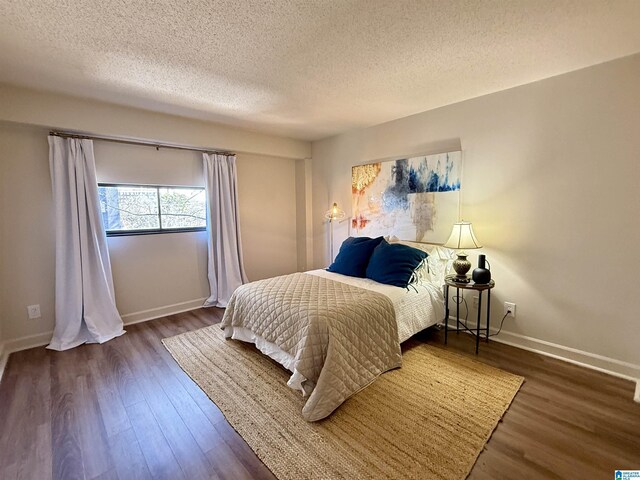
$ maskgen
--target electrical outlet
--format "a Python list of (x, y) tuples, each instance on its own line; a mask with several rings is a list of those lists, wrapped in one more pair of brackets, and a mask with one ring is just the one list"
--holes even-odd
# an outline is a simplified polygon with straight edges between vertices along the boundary
[(516, 316), (516, 304), (514, 303), (508, 302), (504, 302), (504, 315), (510, 316), (515, 318)]
[(40, 304), (36, 304), (34, 305), (27, 306), (28, 316), (29, 319), (36, 319), (41, 318)]
[(476, 295), (477, 296), (473, 296), (473, 308), (477, 310), (478, 308), (478, 302), (479, 297)]

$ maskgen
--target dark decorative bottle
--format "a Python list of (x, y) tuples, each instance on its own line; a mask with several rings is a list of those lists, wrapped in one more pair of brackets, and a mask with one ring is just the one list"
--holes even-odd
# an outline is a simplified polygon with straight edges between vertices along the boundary
[(472, 274), (472, 278), (475, 283), (480, 284), (488, 284), (491, 279), (491, 274), (490, 270), (486, 269), (485, 266), (486, 262), (486, 258), (484, 254), (480, 254), (478, 262), (478, 268), (474, 269)]

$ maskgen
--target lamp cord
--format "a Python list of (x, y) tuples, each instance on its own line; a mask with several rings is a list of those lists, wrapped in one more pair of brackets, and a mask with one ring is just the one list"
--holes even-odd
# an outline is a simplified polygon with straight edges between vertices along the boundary
[(511, 312), (506, 312), (501, 321), (499, 329), (496, 333), (488, 335), (491, 337), (498, 335), (501, 331), (503, 326), (504, 321), (509, 314)]
[(465, 298), (464, 297), (464, 291), (463, 293), (460, 297), (460, 295), (454, 295), (450, 298), (456, 303), (458, 309), (460, 304), (464, 303), (465, 309), (465, 314), (464, 319), (460, 320), (464, 322), (465, 327), (467, 326), (466, 321), (467, 323), (469, 311), (467, 302)]
[[(460, 304), (464, 303), (465, 309), (465, 314), (463, 318), (459, 320), (464, 324), (465, 328), (468, 328), (467, 323), (469, 311), (467, 302), (464, 296), (464, 291), (462, 296), (458, 295), (452, 295), (451, 299), (455, 302), (458, 309)], [(510, 312), (506, 312), (500, 323), (500, 326), (497, 332), (489, 335), (491, 337), (499, 335), (503, 327), (504, 322), (506, 318)]]

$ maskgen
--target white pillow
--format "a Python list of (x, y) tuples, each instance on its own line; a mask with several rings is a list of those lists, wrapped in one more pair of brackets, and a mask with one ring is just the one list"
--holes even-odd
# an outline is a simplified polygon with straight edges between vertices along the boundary
[(384, 237), (390, 243), (400, 243), (426, 252), (428, 256), (424, 264), (415, 271), (419, 282), (425, 281), (433, 283), (437, 285), (444, 285), (444, 278), (450, 270), (454, 259), (454, 255), (452, 250), (436, 245), (407, 241), (403, 241), (394, 236)]

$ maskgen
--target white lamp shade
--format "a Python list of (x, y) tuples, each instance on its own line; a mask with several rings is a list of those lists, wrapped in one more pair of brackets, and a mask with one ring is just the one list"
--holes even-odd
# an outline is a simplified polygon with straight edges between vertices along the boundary
[(443, 246), (448, 248), (457, 249), (473, 249), (482, 248), (473, 231), (471, 222), (463, 222), (454, 223), (449, 239)]

